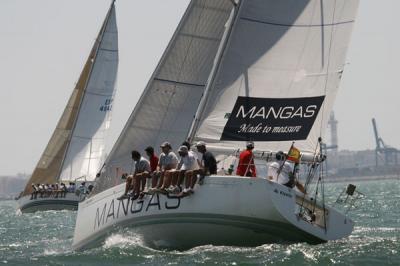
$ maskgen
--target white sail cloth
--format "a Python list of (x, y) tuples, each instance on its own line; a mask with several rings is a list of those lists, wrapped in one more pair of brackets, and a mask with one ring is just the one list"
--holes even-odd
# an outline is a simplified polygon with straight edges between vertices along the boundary
[(169, 141), (176, 150), (186, 138), (207, 82), (224, 31), (224, 27), (234, 4), (229, 0), (192, 0), (189, 5), (169, 44), (143, 93), (106, 161), (106, 165), (100, 179), (96, 181), (94, 193), (104, 190), (121, 182), (119, 177), (121, 173), (133, 171), (133, 166), (130, 153), (134, 148), (142, 152), (148, 146), (152, 146), (157, 150), (163, 141)]
[(114, 86), (116, 81), (118, 64), (118, 37), (116, 21), (115, 8), (113, 7), (110, 12), (97, 52), (93, 66), (86, 86), (85, 93), (80, 108), (77, 120), (65, 158), (60, 176), (60, 180), (72, 180), (80, 177), (84, 177), (88, 180), (94, 180), (105, 159), (105, 140), (110, 124), (114, 92)]
[(307, 1), (289, 0), (246, 0), (240, 2), (239, 10), (220, 66), (210, 90), (205, 107), (201, 113), (199, 126), (195, 130), (195, 140), (201, 140), (211, 145), (223, 147), (245, 147), (244, 141), (253, 140), (257, 150), (288, 150), (294, 140), (296, 147), (304, 151), (313, 151), (317, 148), (318, 137), (323, 136), (338, 88), (345, 62), (345, 57), (359, 0), (311, 0)]

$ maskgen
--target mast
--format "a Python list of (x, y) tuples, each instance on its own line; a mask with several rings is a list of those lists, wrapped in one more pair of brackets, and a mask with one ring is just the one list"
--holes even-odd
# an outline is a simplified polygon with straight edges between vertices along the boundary
[(210, 74), (205, 90), (200, 102), (187, 138), (189, 142), (192, 142), (195, 134), (199, 126), (201, 116), (202, 116), (208, 99), (211, 88), (214, 84), (215, 78), (218, 72), (228, 43), (234, 26), (238, 18), (238, 14), (241, 6), (242, 0), (231, 0), (233, 6), (233, 11), (229, 19), (229, 24), (224, 33), (218, 50), (215, 58), (215, 62)]
[[(115, 0), (111, 0), (111, 4), (101, 29), (95, 41), (95, 43), (88, 59), (89, 60), (91, 61), (89, 72), (86, 78), (84, 87), (83, 91), (83, 95), (80, 100), (80, 102), (78, 108), (77, 114), (74, 120), (73, 125), (71, 132), (67, 141), (67, 146), (64, 152), (62, 161), (57, 176), (57, 181), (59, 181), (60, 177), (63, 167), (64, 163), (73, 135), (74, 130), (75, 130), (79, 115), (83, 100), (84, 100), (85, 96), (85, 94), (96, 60), (101, 43), (103, 39), (104, 33), (110, 17), (112, 9), (114, 8)], [(71, 167), (72, 169), (72, 164)], [(72, 170), (71, 173), (72, 175)]]

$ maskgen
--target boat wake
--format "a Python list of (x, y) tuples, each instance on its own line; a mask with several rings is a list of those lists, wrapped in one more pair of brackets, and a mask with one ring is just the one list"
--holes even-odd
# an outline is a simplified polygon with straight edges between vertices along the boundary
[(126, 248), (138, 246), (143, 247), (145, 247), (140, 237), (131, 233), (129, 235), (121, 233), (117, 233), (109, 236), (105, 241), (103, 245), (103, 249), (108, 249), (117, 247), (120, 248)]

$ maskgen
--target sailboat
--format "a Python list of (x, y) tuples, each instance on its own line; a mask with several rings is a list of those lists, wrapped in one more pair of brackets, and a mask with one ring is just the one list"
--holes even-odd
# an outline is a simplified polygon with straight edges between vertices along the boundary
[(33, 185), (37, 188), (43, 184), (43, 186), (64, 183), (67, 187), (69, 182), (76, 184), (86, 182), (88, 188), (90, 182), (94, 180), (105, 159), (105, 144), (106, 136), (110, 126), (112, 105), (115, 92), (115, 85), (118, 63), (118, 37), (114, 4), (113, 1), (76, 85), (52, 135), (24, 190), (18, 200), (19, 209), (23, 212), (33, 212), (39, 210), (77, 209), (79, 201), (83, 199), (85, 195), (72, 192), (64, 193), (48, 192), (34, 193)]
[[(332, 207), (310, 190), (306, 194), (268, 179), (261, 170), (256, 178), (238, 176), (226, 170), (230, 165), (234, 166), (238, 150), (243, 149), (248, 141), (255, 142), (254, 157), (258, 163), (269, 164), (281, 150), (288, 153), (294, 146), (300, 151), (300, 164), (310, 169), (308, 173), (319, 173), (325, 158), (320, 147), (345, 64), (345, 58), (359, 0), (308, 0), (300, 1), (280, 0), (192, 0), (146, 88), (106, 161), (106, 165), (89, 198), (79, 205), (72, 248), (79, 250), (99, 245), (107, 236), (122, 227), (131, 227), (146, 245), (157, 248), (183, 249), (205, 244), (251, 246), (277, 241), (304, 241), (316, 243), (343, 238), (351, 234), (354, 224), (350, 218)], [(184, 198), (160, 194), (146, 195), (142, 200), (116, 199), (123, 194), (125, 185), (120, 177), (121, 173), (128, 172), (132, 164), (129, 154), (132, 149), (143, 150), (148, 144), (158, 148), (162, 142), (169, 141), (175, 149), (187, 138), (192, 142), (203, 141), (216, 156), (219, 162), (217, 175), (206, 176), (202, 185), (195, 185), (194, 194)]]

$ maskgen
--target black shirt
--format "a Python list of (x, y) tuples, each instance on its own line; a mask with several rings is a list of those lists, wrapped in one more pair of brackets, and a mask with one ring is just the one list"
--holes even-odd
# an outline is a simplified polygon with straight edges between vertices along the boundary
[(211, 152), (207, 151), (203, 154), (202, 159), (202, 160), (204, 163), (205, 168), (208, 169), (209, 173), (212, 175), (217, 173), (217, 165), (216, 160), (214, 156)]

